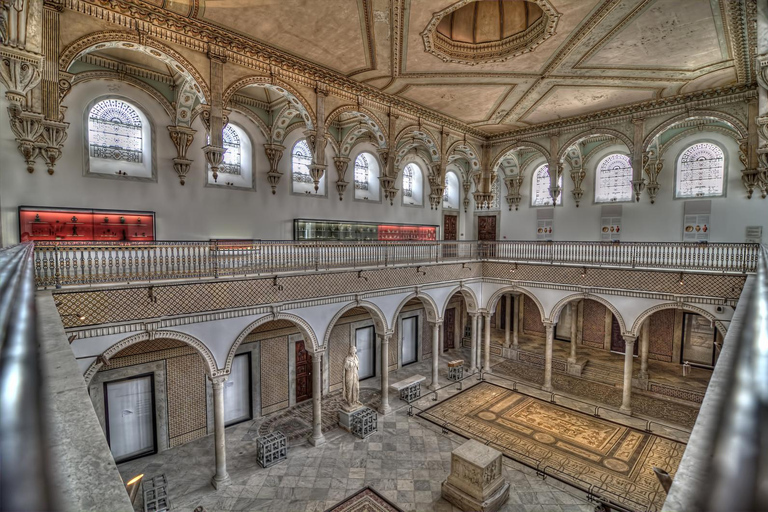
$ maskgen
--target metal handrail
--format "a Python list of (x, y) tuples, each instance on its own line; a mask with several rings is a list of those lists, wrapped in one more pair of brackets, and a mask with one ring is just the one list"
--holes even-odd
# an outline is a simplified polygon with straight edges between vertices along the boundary
[(33, 244), (28, 243), (0, 250), (0, 397), (0, 491), (0, 510), (54, 510), (51, 495), (52, 488), (45, 436), (42, 377), (38, 345), (33, 254)]
[(235, 242), (210, 240), (204, 241), (121, 242), (37, 242), (35, 252), (36, 280), (39, 287), (182, 279), (192, 279), (268, 275), (284, 273), (376, 268), (479, 261), (633, 269), (696, 271), (738, 274), (755, 272), (759, 244), (719, 244), (625, 242), (619, 243), (587, 242), (475, 241), (298, 241), (240, 240)]
[(696, 494), (704, 498), (696, 509), (718, 511), (751, 510), (768, 511), (768, 248), (763, 245), (753, 288), (747, 298), (743, 322), (733, 322), (731, 328), (736, 330), (735, 360), (728, 377), (723, 383), (727, 390), (716, 414), (712, 416), (712, 421), (719, 421), (714, 438), (714, 454), (708, 477), (699, 483), (701, 492)]

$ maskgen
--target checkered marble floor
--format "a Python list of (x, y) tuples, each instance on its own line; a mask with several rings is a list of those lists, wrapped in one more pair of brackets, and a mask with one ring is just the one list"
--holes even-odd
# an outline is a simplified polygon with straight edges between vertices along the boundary
[[(120, 465), (119, 469), (125, 480), (142, 472), (148, 476), (164, 472), (168, 478), (172, 510), (186, 511), (202, 505), (207, 512), (228, 511), (323, 511), (366, 485), (373, 487), (404, 510), (458, 511), (441, 497), (440, 486), (450, 472), (450, 453), (466, 440), (454, 434), (443, 434), (439, 427), (407, 413), (408, 406), (391, 393), (389, 402), (395, 411), (387, 416), (379, 416), (379, 431), (363, 441), (338, 428), (326, 434), (327, 444), (315, 448), (303, 440), (290, 443), (287, 461), (264, 470), (256, 463), (254, 439), (261, 419), (227, 428), (227, 462), (232, 484), (217, 491), (210, 486), (214, 465), (213, 435), (209, 436), (157, 454)], [(502, 510), (509, 512), (591, 512), (594, 508), (579, 491), (551, 479), (543, 480), (532, 470), (506, 459), (504, 473), (511, 486), (510, 499)], [(390, 373), (390, 383), (414, 374), (429, 375), (429, 360)], [(440, 384), (446, 386), (438, 395), (441, 401), (457, 393), (457, 386), (441, 379)], [(445, 362), (462, 356), (459, 350), (441, 356), (441, 378), (445, 370)], [(419, 402), (422, 409), (435, 403), (428, 395)], [(362, 382), (363, 387), (379, 387), (377, 378)], [(464, 382), (464, 388), (478, 382), (472, 377)], [(140, 497), (135, 505), (141, 507)]]

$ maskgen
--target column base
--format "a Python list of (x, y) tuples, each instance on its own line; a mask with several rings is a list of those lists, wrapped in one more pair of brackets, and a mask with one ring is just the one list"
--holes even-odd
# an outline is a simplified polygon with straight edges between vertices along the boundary
[(567, 360), (568, 363), (571, 364), (575, 364), (577, 360), (577, 358), (575, 357), (569, 357)]
[(311, 436), (308, 440), (308, 441), (311, 445), (316, 447), (325, 444), (326, 442), (324, 435), (321, 435), (318, 437)]
[(378, 413), (382, 415), (386, 415), (392, 412), (392, 408), (388, 404), (385, 406), (380, 406), (378, 409)]
[(622, 406), (622, 407), (619, 408), (619, 411), (623, 413), (628, 415), (632, 415), (632, 411), (631, 408)]
[(541, 389), (546, 392), (553, 392), (553, 388), (550, 384), (550, 386), (543, 385)]
[(218, 490), (225, 487), (230, 484), (231, 480), (228, 474), (223, 477), (216, 475), (212, 478), (211, 483), (214, 489)]
[(492, 374), (493, 372), (491, 368), (490, 367), (488, 368), (483, 370), (483, 373), (486, 374)]
[(427, 389), (431, 391), (435, 391), (435, 390), (439, 389), (439, 385), (437, 384), (429, 384), (427, 387)]

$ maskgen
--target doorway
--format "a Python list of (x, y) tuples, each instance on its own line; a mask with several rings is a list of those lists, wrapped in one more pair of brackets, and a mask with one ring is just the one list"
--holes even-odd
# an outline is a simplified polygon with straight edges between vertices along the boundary
[(370, 378), (375, 376), (375, 347), (374, 326), (359, 328), (355, 330), (355, 344), (359, 361), (359, 369), (358, 376), (360, 381)]
[(494, 215), (489, 215), (487, 216), (478, 216), (477, 224), (478, 228), (478, 240), (483, 241), (496, 241), (496, 231), (497, 217)]
[(413, 317), (403, 318), (402, 321), (401, 350), (402, 366), (403, 366), (417, 362), (417, 344), (418, 322), (418, 316), (411, 316)]
[(446, 352), (450, 349), (455, 349), (455, 319), (456, 317), (455, 308), (451, 308), (446, 310), (443, 325), (443, 351)]
[(681, 356), (681, 363), (688, 362), (694, 365), (703, 366), (710, 368), (714, 367), (714, 363), (715, 351), (714, 347), (717, 331), (710, 320), (700, 315), (693, 313), (683, 313), (683, 334)]
[(305, 340), (300, 340), (295, 343), (296, 389), (296, 402), (297, 404), (311, 398), (312, 394), (312, 356), (306, 349)]
[[(558, 322), (555, 327), (555, 339), (562, 341), (566, 341), (570, 343), (571, 339), (571, 334), (572, 322), (575, 320), (572, 314), (574, 308), (571, 303), (561, 309)], [(617, 327), (616, 332), (620, 331)], [(623, 343), (623, 338), (620, 342)], [(623, 347), (621, 351), (623, 354)], [(614, 321), (616, 321), (614, 316)]]
[[(458, 215), (444, 215), (443, 236), (444, 241), (454, 241), (458, 240)], [(457, 244), (443, 244), (443, 257), (456, 257), (458, 254), (458, 248)]]
[(230, 376), (224, 383), (225, 427), (252, 419), (252, 397), (251, 362), (250, 353), (244, 353), (235, 356), (232, 363)]
[(154, 373), (140, 376), (104, 383), (105, 411), (107, 440), (116, 462), (120, 463), (157, 452), (154, 392)]

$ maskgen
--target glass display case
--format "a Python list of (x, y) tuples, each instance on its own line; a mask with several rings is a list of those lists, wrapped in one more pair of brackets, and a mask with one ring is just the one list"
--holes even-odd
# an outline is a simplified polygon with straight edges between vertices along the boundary
[(20, 206), (19, 211), (19, 235), (21, 241), (74, 241), (81, 242), (96, 241), (155, 241), (155, 213), (150, 211), (106, 210)]
[(340, 221), (324, 220), (294, 219), (294, 240), (357, 241), (433, 241), (438, 239), (438, 226), (430, 225), (380, 224), (372, 222)]

